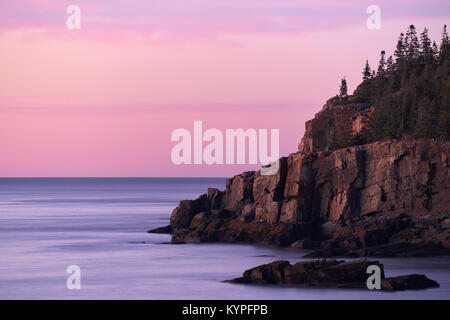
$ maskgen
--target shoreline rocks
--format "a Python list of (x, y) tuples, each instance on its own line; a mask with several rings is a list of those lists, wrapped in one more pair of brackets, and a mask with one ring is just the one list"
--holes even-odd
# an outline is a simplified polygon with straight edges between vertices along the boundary
[(260, 171), (249, 171), (227, 179), (225, 191), (212, 188), (194, 200), (184, 200), (173, 210), (169, 227), (151, 232), (171, 232), (173, 243), (192, 242), (240, 242), (270, 244), (317, 250), (313, 256), (429, 256), (450, 254), (450, 142), (441, 142), (431, 139), (411, 140), (405, 139), (384, 141), (330, 151), (331, 138), (328, 133), (340, 134), (340, 124), (349, 120), (356, 129), (361, 130), (361, 118), (371, 109), (366, 105), (326, 106), (309, 123), (298, 152), (279, 159), (279, 171), (273, 175), (262, 175)]
[(386, 278), (384, 274), (384, 266), (377, 261), (369, 261), (365, 259), (361, 259), (347, 262), (334, 260), (319, 259), (313, 261), (299, 262), (292, 265), (287, 261), (275, 261), (268, 264), (261, 265), (245, 271), (242, 277), (226, 281), (231, 283), (250, 284), (279, 284), (304, 287), (323, 287), (367, 289), (366, 281), (370, 275), (366, 272), (369, 265), (375, 265), (380, 268), (381, 290), (386, 291), (408, 290), (432, 288), (439, 287), (437, 282), (428, 278), (424, 275), (415, 274)]
[(148, 230), (148, 233), (167, 234), (171, 234), (172, 233), (172, 229), (171, 225), (167, 225), (167, 226), (155, 228), (155, 229)]

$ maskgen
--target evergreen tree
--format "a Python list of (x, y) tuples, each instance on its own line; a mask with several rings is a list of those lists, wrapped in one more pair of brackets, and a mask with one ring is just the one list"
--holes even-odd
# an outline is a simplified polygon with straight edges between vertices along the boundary
[(404, 35), (402, 32), (399, 37), (394, 55), (396, 58), (396, 64), (401, 64), (405, 57), (404, 37)]
[(381, 51), (381, 55), (377, 72), (377, 76), (383, 76), (385, 71), (386, 66), (385, 57), (385, 51)]
[(339, 93), (339, 97), (341, 102), (343, 102), (347, 99), (348, 95), (347, 88), (347, 83), (345, 77), (341, 80), (341, 83)]
[(395, 69), (395, 66), (392, 56), (389, 56), (388, 60), (387, 58), (386, 67), (386, 71), (389, 73), (393, 73)]
[(363, 77), (363, 81), (369, 80), (370, 79), (372, 74), (371, 71), (370, 65), (369, 64), (367, 59), (365, 65), (363, 72), (362, 71)]
[(449, 37), (447, 31), (447, 25), (444, 25), (442, 33), (441, 46), (441, 47), (449, 44)]
[(444, 25), (442, 33), (441, 43), (440, 46), (440, 50), (439, 59), (440, 61), (444, 61), (450, 51), (450, 46), (449, 37), (447, 31), (447, 25)]
[(406, 58), (410, 60), (417, 58), (419, 56), (420, 48), (419, 40), (418, 39), (416, 30), (414, 26), (415, 25), (410, 25), (406, 33), (405, 39), (405, 43), (406, 47), (405, 46), (406, 54)]
[(425, 30), (421, 33), (420, 38), (420, 49), (422, 56), (424, 56), (426, 58), (432, 57), (433, 53), (432, 50), (431, 41), (428, 35), (428, 29), (426, 28), (423, 29)]
[(433, 41), (432, 48), (432, 52), (434, 60), (437, 60), (439, 57), (439, 50), (437, 45), (435, 41)]

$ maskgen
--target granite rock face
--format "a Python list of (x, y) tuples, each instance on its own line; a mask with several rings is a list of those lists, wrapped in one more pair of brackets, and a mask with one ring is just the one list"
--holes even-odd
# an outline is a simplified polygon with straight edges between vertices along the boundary
[[(298, 152), (279, 159), (279, 169), (276, 175), (262, 175), (260, 171), (245, 172), (227, 180), (225, 191), (210, 189), (196, 200), (185, 200), (173, 211), (170, 224), (174, 242), (206, 242), (211, 241), (267, 243), (286, 246), (309, 248), (320, 248), (317, 254), (327, 256), (335, 252), (351, 256), (420, 256), (446, 254), (450, 253), (450, 222), (449, 218), (450, 198), (450, 142), (440, 142), (433, 140), (391, 140), (330, 151), (327, 134), (338, 134), (336, 127), (345, 119), (352, 124), (370, 110), (364, 105), (350, 106), (327, 106), (309, 123)], [(328, 133), (324, 133), (316, 128), (328, 122)], [(330, 124), (331, 119), (338, 119), (336, 125)]]
[(316, 114), (314, 119), (310, 120), (305, 123), (305, 133), (298, 147), (299, 151), (303, 151), (307, 153), (322, 151), (328, 151), (332, 145), (334, 140), (342, 138), (345, 132), (359, 133), (364, 128), (364, 119), (373, 112), (373, 108), (367, 104), (357, 103), (342, 105), (335, 105), (336, 98), (330, 98), (319, 113)]
[(296, 286), (312, 286), (346, 288), (367, 288), (367, 280), (370, 275), (367, 272), (368, 267), (372, 265), (379, 266), (381, 273), (380, 289), (386, 291), (421, 289), (439, 287), (437, 282), (428, 278), (424, 275), (414, 274), (388, 278), (385, 278), (383, 265), (376, 261), (370, 261), (363, 259), (348, 262), (342, 261), (321, 259), (316, 261), (299, 262), (292, 265), (287, 261), (276, 261), (247, 270), (244, 272), (242, 277), (227, 281), (233, 283), (258, 284), (284, 284)]

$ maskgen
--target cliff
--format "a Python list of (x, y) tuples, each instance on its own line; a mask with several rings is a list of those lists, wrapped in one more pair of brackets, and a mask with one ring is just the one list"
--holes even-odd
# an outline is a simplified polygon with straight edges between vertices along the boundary
[(261, 175), (259, 171), (245, 172), (227, 180), (225, 191), (210, 189), (196, 200), (183, 200), (173, 211), (170, 222), (170, 229), (173, 242), (209, 242), (213, 241), (262, 243), (318, 249), (315, 256), (349, 255), (390, 256), (408, 255), (421, 256), (450, 253), (449, 187), (450, 168), (449, 163), (450, 143), (430, 139), (414, 140), (390, 140), (331, 151), (334, 140), (349, 131), (356, 133), (363, 127), (363, 119), (372, 111), (367, 105), (359, 104), (336, 106), (327, 103), (314, 119), (306, 123), (306, 131), (297, 152), (279, 159), (279, 172), (274, 176)]

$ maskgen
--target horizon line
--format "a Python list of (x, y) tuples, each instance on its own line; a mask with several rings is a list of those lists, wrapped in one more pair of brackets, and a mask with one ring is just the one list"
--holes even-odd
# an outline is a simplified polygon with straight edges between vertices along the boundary
[(159, 178), (188, 178), (186, 179), (193, 178), (230, 178), (228, 177), (211, 176), (206, 177), (202, 176), (150, 176), (52, 176), (32, 177), (34, 176), (26, 177), (14, 177), (10, 176), (12, 177), (0, 177), (0, 179), (74, 179), (72, 178), (93, 179), (103, 178), (120, 179), (120, 178), (127, 179), (136, 179)]

